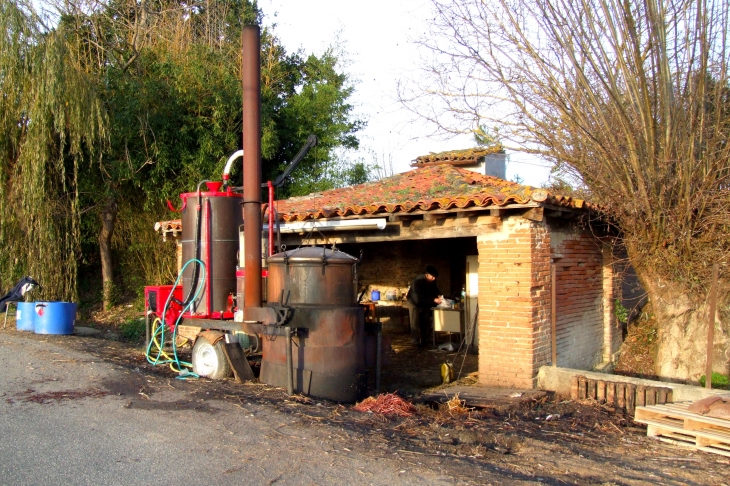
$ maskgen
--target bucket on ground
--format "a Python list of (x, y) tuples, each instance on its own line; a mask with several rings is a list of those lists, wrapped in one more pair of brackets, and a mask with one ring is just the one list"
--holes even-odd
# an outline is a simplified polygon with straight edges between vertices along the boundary
[(35, 306), (35, 302), (17, 302), (16, 317), (16, 329), (22, 331), (27, 331), (34, 332), (35, 312), (34, 310)]
[(68, 302), (36, 302), (34, 311), (35, 315), (35, 333), (40, 334), (72, 334), (74, 330), (77, 304)]

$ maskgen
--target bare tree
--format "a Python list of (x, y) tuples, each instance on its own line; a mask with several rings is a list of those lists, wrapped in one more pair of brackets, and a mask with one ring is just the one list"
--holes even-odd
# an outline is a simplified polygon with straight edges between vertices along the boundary
[(395, 172), (393, 164), (393, 156), (391, 152), (387, 151), (383, 148), (380, 153), (377, 152), (373, 149), (369, 150), (371, 159), (370, 165), (371, 177), (373, 180), (377, 180), (393, 176)]
[[(632, 262), (653, 303), (660, 327), (656, 372), (661, 376), (695, 380), (704, 371), (707, 313), (705, 298), (710, 266), (716, 261), (725, 264), (730, 256), (730, 195), (728, 188), (730, 169), (730, 88), (728, 82), (728, 34), (730, 10), (729, 0), (642, 0), (635, 2), (612, 0), (432, 0), (436, 13), (431, 32), (421, 43), (432, 56), (421, 84), (401, 86), (401, 99), (407, 107), (447, 132), (475, 131), (480, 125), (501, 124), (505, 139), (556, 162), (586, 185), (597, 202), (605, 205), (618, 226)], [(721, 294), (727, 302), (728, 290), (725, 285)]]

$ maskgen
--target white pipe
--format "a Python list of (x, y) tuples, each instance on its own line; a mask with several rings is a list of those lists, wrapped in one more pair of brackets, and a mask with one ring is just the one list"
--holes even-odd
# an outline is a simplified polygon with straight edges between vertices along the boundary
[(228, 180), (232, 164), (236, 159), (244, 155), (244, 150), (238, 150), (231, 155), (227, 161), (224, 169), (222, 178), (224, 181)]
[[(375, 219), (351, 220), (308, 221), (280, 224), (280, 229), (281, 233), (302, 233), (314, 230), (326, 231), (339, 230), (384, 230), (388, 221), (384, 218), (373, 218)], [(264, 225), (264, 230), (268, 230), (268, 225)]]

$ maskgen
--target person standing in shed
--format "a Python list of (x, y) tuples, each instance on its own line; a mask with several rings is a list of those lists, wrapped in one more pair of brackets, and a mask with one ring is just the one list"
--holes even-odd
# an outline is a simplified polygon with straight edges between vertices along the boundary
[(430, 337), (432, 334), (432, 316), (431, 309), (442, 302), (440, 296), (440, 292), (436, 284), (436, 279), (438, 276), (438, 270), (430, 264), (426, 269), (425, 273), (417, 275), (414, 279), (407, 294), (407, 299), (410, 305), (409, 310), (410, 323), (412, 342), (420, 347), (427, 347), (430, 341)]

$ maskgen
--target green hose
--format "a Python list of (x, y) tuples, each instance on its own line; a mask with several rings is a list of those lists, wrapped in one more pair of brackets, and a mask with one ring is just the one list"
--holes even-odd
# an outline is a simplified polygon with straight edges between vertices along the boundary
[[(183, 367), (191, 368), (193, 364), (180, 360), (177, 353), (177, 332), (179, 323), (183, 320), (183, 316), (194, 303), (202, 290), (203, 286), (199, 285), (193, 297), (182, 310), (175, 323), (172, 338), (172, 344), (173, 356), (171, 359), (163, 350), (165, 339), (165, 324), (164, 319), (167, 313), (169, 305), (173, 298), (173, 292), (171, 292), (163, 308), (162, 317), (158, 318), (160, 325), (155, 328), (146, 351), (146, 358), (148, 362), (155, 366), (165, 364), (169, 364), (173, 370), (179, 373), (178, 379), (199, 378), (199, 376)], [(173, 289), (177, 287), (187, 266), (192, 263), (199, 265), (203, 273), (202, 277), (199, 281), (205, 281), (205, 264), (200, 260), (193, 258), (187, 262), (182, 268), (173, 286)], [(152, 357), (153, 350), (152, 349), (154, 343), (157, 347), (157, 355)]]

